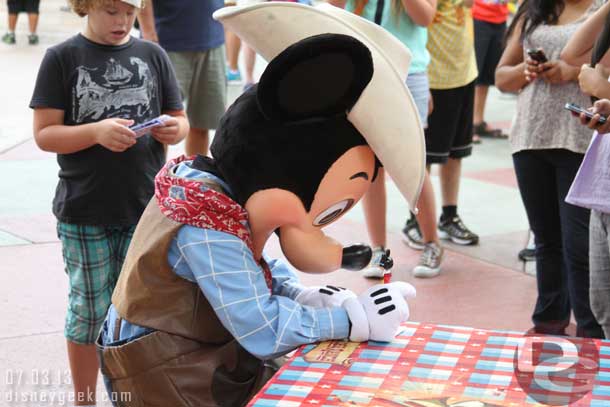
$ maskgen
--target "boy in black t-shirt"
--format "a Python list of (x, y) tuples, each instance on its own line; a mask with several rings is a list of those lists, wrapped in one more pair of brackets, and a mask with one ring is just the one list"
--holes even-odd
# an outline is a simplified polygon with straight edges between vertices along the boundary
[[(130, 37), (129, 33), (143, 0), (70, 0), (72, 7), (80, 16), (88, 15), (85, 31), (49, 49), (41, 65), (30, 107), (34, 109), (34, 134), (36, 142), (42, 150), (56, 152), (60, 168), (58, 185), (53, 203), (53, 212), (58, 220), (58, 235), (61, 241), (65, 266), (70, 282), (69, 302), (65, 330), (77, 405), (94, 405), (98, 365), (93, 344), (103, 320), (134, 229), (146, 205), (154, 193), (154, 177), (165, 161), (165, 145), (179, 143), (188, 132), (189, 126), (184, 113), (179, 88), (170, 62), (164, 51), (155, 44)], [(173, 116), (163, 125), (138, 138), (129, 127), (157, 117), (162, 114)]]

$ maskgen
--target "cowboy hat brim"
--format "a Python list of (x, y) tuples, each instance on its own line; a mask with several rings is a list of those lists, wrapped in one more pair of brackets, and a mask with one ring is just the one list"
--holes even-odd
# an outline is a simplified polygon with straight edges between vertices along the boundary
[(142, 0), (120, 0), (123, 2), (137, 8), (141, 9), (142, 7)]
[(213, 16), (238, 36), (264, 58), (269, 61), (289, 46), (305, 38), (320, 34), (331, 33), (350, 35), (365, 44), (372, 54), (374, 69), (373, 77), (348, 115), (348, 119), (367, 141), (414, 212), (425, 174), (425, 144), (423, 132), (416, 106), (405, 83), (411, 55), (406, 47), (381, 27), (344, 10), (325, 4), (314, 7), (293, 3), (267, 2), (261, 4), (239, 7), (227, 7), (217, 10)]

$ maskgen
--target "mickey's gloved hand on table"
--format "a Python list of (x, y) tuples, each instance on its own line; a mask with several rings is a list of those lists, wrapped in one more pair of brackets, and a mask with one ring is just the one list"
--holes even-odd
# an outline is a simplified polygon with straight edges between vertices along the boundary
[(385, 342), (389, 342), (393, 340), (401, 323), (407, 321), (409, 316), (409, 309), (406, 299), (415, 298), (417, 290), (411, 285), (404, 282), (395, 282), (387, 284), (379, 284), (371, 287), (357, 298), (347, 299), (343, 304), (351, 323), (350, 341), (359, 342), (370, 340)]
[(344, 301), (350, 298), (356, 298), (356, 295), (350, 290), (340, 287), (329, 285), (324, 286), (319, 286), (305, 287), (297, 296), (294, 300), (301, 304), (318, 308), (341, 307)]

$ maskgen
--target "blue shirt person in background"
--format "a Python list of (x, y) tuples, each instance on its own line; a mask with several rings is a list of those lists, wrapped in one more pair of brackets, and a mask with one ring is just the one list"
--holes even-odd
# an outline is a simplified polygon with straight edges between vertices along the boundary
[(218, 9), (224, 7), (224, 0), (174, 0), (170, 1), (148, 0), (147, 6), (138, 17), (143, 38), (158, 43), (167, 51), (176, 73), (183, 97), (186, 101), (188, 118), (191, 127), (185, 143), (185, 151), (187, 155), (201, 154), (205, 156), (208, 152), (209, 138), (209, 129), (215, 129), (225, 109), (227, 97), (226, 69), (225, 64), (224, 30), (221, 24), (212, 18), (212, 14)]

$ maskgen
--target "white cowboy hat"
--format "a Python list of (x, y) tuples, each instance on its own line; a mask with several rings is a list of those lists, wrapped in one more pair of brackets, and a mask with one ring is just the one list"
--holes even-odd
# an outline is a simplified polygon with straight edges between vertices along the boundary
[(142, 8), (142, 0), (120, 0), (123, 2), (137, 8)]
[(272, 59), (289, 46), (307, 37), (327, 33), (345, 34), (354, 37), (368, 47), (372, 55), (374, 67), (373, 77), (348, 115), (348, 119), (367, 141), (409, 204), (412, 211), (416, 212), (416, 204), (422, 187), (425, 171), (425, 144), (423, 132), (416, 106), (405, 83), (411, 58), (409, 49), (381, 27), (349, 12), (325, 3), (313, 7), (294, 3), (276, 2), (267, 2), (249, 6), (227, 7), (217, 10), (212, 16), (241, 38), (268, 61)]

